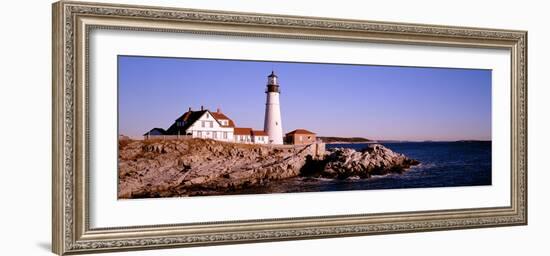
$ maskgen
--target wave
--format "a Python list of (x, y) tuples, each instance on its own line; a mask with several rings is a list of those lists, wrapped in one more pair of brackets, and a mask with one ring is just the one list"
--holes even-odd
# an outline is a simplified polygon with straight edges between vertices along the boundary
[(438, 165), (434, 163), (423, 163), (421, 162), (420, 164), (413, 166), (412, 166), (408, 169), (425, 169), (437, 167)]
[(337, 179), (332, 178), (316, 177), (302, 177), (298, 179), (301, 181), (309, 182), (320, 181), (320, 182), (327, 181), (333, 181)]

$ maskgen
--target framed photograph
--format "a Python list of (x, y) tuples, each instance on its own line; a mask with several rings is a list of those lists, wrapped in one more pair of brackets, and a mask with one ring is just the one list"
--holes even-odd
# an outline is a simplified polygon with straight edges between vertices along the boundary
[(518, 225), (527, 225), (527, 32), (507, 30), (244, 13), (61, 1), (53, 4), (53, 252), (63, 254), (319, 238)]

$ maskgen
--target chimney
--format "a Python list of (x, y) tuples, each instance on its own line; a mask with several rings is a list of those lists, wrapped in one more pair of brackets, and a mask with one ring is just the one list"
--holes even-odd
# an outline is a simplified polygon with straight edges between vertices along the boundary
[(205, 110), (204, 109), (204, 106), (202, 104), (201, 106), (201, 111)]
[(192, 110), (192, 108), (190, 106), (188, 110), (190, 113)]
[(217, 111), (218, 114), (219, 112), (220, 114), (221, 110), (218, 106)]

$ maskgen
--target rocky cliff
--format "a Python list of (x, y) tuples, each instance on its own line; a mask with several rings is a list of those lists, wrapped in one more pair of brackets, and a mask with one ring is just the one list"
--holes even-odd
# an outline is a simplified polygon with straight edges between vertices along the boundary
[(161, 140), (143, 141), (119, 140), (119, 181), (118, 194), (119, 198), (136, 198), (205, 195), (236, 191), (244, 187), (260, 186), (271, 181), (300, 176), (315, 176), (341, 179), (351, 177), (367, 178), (372, 175), (401, 171), (417, 163), (380, 145), (372, 145), (362, 151), (341, 148), (323, 152), (321, 156), (316, 144), (301, 146), (268, 146), (227, 143), (210, 140), (190, 139), (186, 140)]

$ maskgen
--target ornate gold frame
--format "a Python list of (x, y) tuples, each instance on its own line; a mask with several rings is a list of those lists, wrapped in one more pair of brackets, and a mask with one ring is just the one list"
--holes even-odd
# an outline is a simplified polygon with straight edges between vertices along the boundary
[[(502, 226), (527, 224), (527, 31), (519, 31), (412, 24), (245, 13), (138, 6), (117, 5), (61, 1), (53, 5), (53, 188), (53, 252), (60, 254), (223, 244), (379, 234)], [(262, 37), (297, 38), (316, 40), (338, 40), (349, 41), (507, 49), (511, 51), (511, 104), (511, 205), (506, 207), (370, 214), (242, 221), (101, 229), (90, 229), (88, 222), (88, 205), (87, 182), (88, 166), (87, 153), (88, 106), (87, 59), (88, 32), (97, 28), (237, 35)]]

